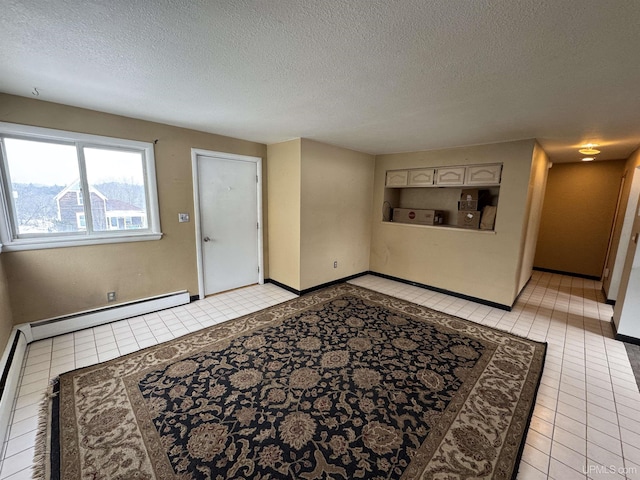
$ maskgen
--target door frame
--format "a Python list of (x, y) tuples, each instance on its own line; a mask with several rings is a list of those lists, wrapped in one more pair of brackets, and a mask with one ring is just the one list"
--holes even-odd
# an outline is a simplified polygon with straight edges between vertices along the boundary
[(263, 225), (262, 184), (262, 158), (222, 152), (193, 148), (191, 149), (192, 167), (192, 176), (194, 203), (194, 214), (196, 253), (198, 284), (198, 295), (199, 299), (205, 298), (204, 279), (204, 263), (203, 263), (201, 218), (199, 186), (198, 155), (212, 157), (232, 161), (237, 161), (248, 162), (256, 164), (256, 169), (257, 181), (256, 185), (257, 191), (257, 209), (258, 227), (256, 231), (258, 238), (258, 284), (264, 284), (263, 245)]
[[(605, 290), (607, 302), (616, 302), (619, 295), (623, 272), (625, 262), (632, 235), (632, 230), (635, 218), (635, 213), (640, 195), (640, 165), (626, 172), (622, 180), (625, 184), (629, 180), (631, 184), (624, 211), (622, 210), (623, 204), (619, 205), (619, 209), (618, 214), (623, 214), (623, 221), (620, 232), (620, 236), (615, 258), (610, 259), (611, 251), (610, 250), (605, 263), (605, 268), (609, 268), (609, 279), (608, 288)], [(614, 223), (612, 229), (610, 243), (613, 238), (616, 222), (614, 217)], [(620, 190), (620, 197), (622, 194), (624, 183)]]

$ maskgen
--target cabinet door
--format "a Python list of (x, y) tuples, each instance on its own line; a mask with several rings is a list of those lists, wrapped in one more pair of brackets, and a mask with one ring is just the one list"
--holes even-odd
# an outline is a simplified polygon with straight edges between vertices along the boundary
[(419, 169), (409, 170), (408, 179), (408, 186), (432, 186), (434, 182), (434, 169), (433, 168), (429, 169)]
[(385, 185), (388, 187), (400, 187), (407, 186), (408, 174), (408, 170), (399, 170), (395, 171), (386, 171), (386, 180)]
[(487, 165), (471, 166), (467, 167), (466, 172), (465, 185), (500, 185), (502, 164), (494, 164), (492, 165)]
[(438, 168), (436, 172), (436, 177), (435, 184), (441, 186), (459, 186), (464, 184), (465, 174), (465, 167), (446, 167), (442, 168)]

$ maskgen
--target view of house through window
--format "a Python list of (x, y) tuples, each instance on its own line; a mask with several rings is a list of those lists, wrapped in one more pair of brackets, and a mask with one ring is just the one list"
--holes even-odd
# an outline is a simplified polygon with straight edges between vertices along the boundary
[(7, 136), (1, 138), (4, 161), (3, 166), (5, 198), (12, 238), (19, 239), (96, 235), (117, 232), (143, 233), (150, 230), (148, 175), (144, 148), (98, 145), (72, 141), (22, 138)]
[(146, 200), (142, 156), (140, 152), (119, 151), (93, 148), (84, 148), (84, 153), (88, 183), (91, 194), (91, 208), (93, 227), (94, 231), (113, 230), (147, 229)]

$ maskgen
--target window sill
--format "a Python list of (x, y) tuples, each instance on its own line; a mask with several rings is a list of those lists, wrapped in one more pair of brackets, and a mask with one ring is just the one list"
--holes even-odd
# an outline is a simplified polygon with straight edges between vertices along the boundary
[(144, 233), (146, 234), (128, 235), (124, 235), (94, 236), (90, 238), (77, 238), (71, 239), (67, 238), (59, 239), (22, 239), (0, 245), (0, 252), (7, 252), (58, 248), (106, 244), (135, 242), (161, 240), (163, 233)]

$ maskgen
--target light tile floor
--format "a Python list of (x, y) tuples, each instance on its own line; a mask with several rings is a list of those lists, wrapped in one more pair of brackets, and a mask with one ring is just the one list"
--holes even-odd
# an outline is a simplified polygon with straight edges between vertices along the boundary
[[(546, 364), (518, 476), (520, 480), (553, 478), (557, 480), (586, 479), (640, 479), (640, 396), (623, 343), (613, 340), (610, 322), (612, 308), (604, 303), (599, 282), (539, 272), (535, 272), (511, 313), (443, 294), (372, 276), (361, 277), (350, 282), (522, 336), (549, 343)], [(28, 348), (8, 439), (4, 444), (0, 479), (30, 479), (39, 404), (50, 379), (65, 371), (114, 358), (208, 326), (288, 300), (296, 296), (270, 283), (221, 294), (183, 306), (33, 343)]]

